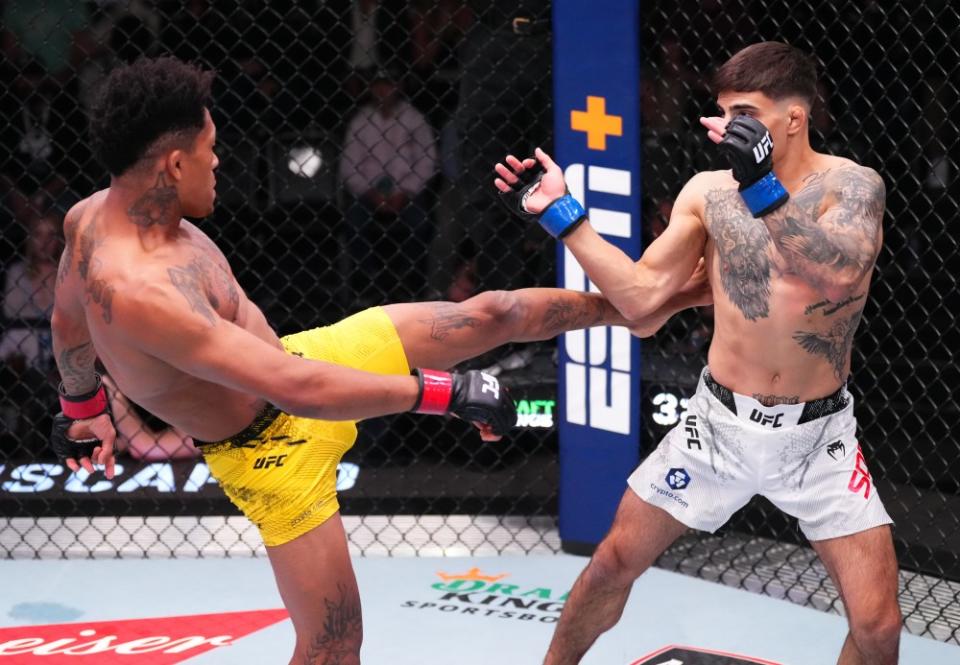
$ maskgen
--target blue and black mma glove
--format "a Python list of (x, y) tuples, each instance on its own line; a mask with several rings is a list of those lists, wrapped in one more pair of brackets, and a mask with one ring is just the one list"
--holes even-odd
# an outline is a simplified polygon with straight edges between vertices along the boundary
[(772, 172), (772, 160), (773, 144), (768, 129), (759, 121), (747, 115), (739, 115), (730, 121), (719, 147), (731, 164), (734, 178), (740, 183), (739, 192), (746, 205), (755, 218), (759, 218), (779, 208), (789, 199), (789, 194)]
[(564, 195), (554, 200), (541, 213), (533, 213), (526, 209), (525, 203), (528, 197), (539, 188), (541, 180), (545, 172), (539, 162), (531, 168), (516, 174), (518, 179), (509, 192), (498, 192), (499, 200), (512, 214), (526, 221), (536, 221), (555, 238), (561, 239), (570, 233), (586, 219), (586, 214), (581, 204), (566, 191)]

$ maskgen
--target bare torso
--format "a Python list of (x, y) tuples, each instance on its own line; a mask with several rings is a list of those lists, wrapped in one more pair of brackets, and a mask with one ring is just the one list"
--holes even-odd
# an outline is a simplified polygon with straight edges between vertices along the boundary
[[(750, 395), (768, 405), (808, 401), (835, 392), (849, 374), (852, 339), (861, 317), (870, 283), (870, 270), (849, 294), (838, 298), (821, 284), (814, 284), (794, 272), (775, 245), (763, 220), (753, 218), (742, 201), (729, 170), (698, 175), (698, 190), (702, 195), (702, 210), (697, 211), (708, 233), (705, 255), (715, 303), (715, 329), (708, 360), (712, 375), (720, 383), (741, 394)], [(799, 183), (784, 183), (791, 192), (792, 211), (801, 219), (795, 233), (802, 234), (841, 193), (837, 188), (835, 174), (841, 169), (859, 168), (847, 159), (817, 154), (811, 171)], [(806, 245), (816, 244), (817, 238), (807, 238)]]
[(82, 201), (70, 212), (66, 227), (67, 244), (56, 291), (57, 304), (82, 309), (96, 353), (116, 384), (129, 398), (183, 432), (202, 441), (220, 440), (243, 430), (265, 404), (262, 399), (190, 375), (138, 349), (130, 334), (112, 325), (111, 302), (114, 293), (133, 292), (151, 283), (171, 284), (190, 304), (191, 309), (207, 318), (219, 317), (280, 348), (280, 341), (257, 306), (248, 299), (234, 277), (226, 259), (209, 237), (185, 219), (160, 242), (147, 242), (136, 226), (104, 205), (108, 190), (103, 190)]

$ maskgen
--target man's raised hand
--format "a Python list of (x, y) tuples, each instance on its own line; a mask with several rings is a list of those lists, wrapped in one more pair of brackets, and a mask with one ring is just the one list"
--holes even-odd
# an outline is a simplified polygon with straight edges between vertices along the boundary
[(561, 168), (541, 149), (537, 147), (534, 158), (527, 158), (521, 161), (512, 155), (506, 156), (505, 163), (497, 163), (494, 168), (498, 176), (493, 183), (499, 191), (499, 200), (512, 214), (526, 221), (537, 221), (554, 237), (561, 238), (574, 230), (586, 217), (583, 208), (567, 191)]

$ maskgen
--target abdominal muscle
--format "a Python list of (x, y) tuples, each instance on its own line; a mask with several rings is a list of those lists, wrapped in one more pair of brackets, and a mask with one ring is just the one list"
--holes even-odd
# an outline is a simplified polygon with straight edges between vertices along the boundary
[(824, 356), (810, 353), (801, 346), (796, 337), (801, 331), (825, 334), (830, 328), (831, 322), (805, 314), (806, 302), (816, 302), (818, 296), (802, 283), (789, 284), (781, 277), (771, 282), (769, 317), (748, 321), (724, 295), (721, 289), (714, 288), (715, 308), (715, 330), (708, 354), (710, 373), (717, 382), (737, 393), (753, 397), (765, 404), (799, 403), (830, 395), (841, 386), (849, 370), (849, 349), (842, 358), (841, 379), (835, 366)]

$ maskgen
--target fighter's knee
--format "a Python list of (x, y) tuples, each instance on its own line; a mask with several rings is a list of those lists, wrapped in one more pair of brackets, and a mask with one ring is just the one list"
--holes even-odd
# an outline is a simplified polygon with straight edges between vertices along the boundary
[(608, 537), (601, 542), (591, 559), (590, 567), (594, 568), (593, 572), (607, 580), (617, 584), (631, 584), (643, 571), (636, 563), (636, 558), (622, 542), (615, 538)]
[(895, 655), (899, 641), (902, 628), (902, 617), (898, 606), (893, 603), (866, 616), (850, 617), (850, 629), (852, 637), (862, 652)]

